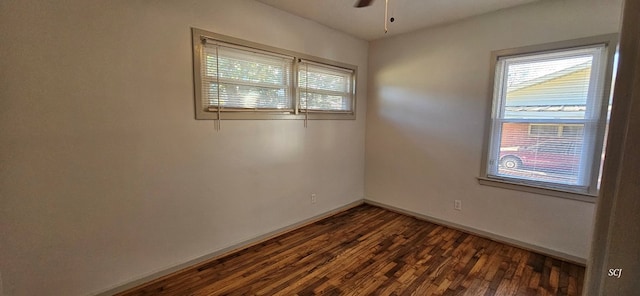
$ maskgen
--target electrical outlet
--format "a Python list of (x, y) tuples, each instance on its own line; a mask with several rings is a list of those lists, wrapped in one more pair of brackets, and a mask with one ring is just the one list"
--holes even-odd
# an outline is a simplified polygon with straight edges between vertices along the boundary
[(458, 211), (462, 210), (462, 201), (460, 200), (455, 200), (454, 203), (454, 209), (456, 210), (460, 210)]
[(316, 198), (316, 194), (314, 193), (312, 194), (311, 195), (311, 203), (314, 204), (315, 204), (317, 200)]

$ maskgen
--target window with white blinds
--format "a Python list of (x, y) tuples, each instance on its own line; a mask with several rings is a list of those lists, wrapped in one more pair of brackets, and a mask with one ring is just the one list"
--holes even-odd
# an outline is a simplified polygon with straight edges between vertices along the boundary
[(496, 56), (492, 112), (486, 160), (484, 176), (488, 179), (569, 192), (594, 195), (597, 191), (597, 179), (603, 153), (603, 143), (608, 103), (608, 90), (606, 81), (609, 60), (608, 43), (602, 43), (544, 51)]
[(350, 112), (353, 110), (352, 105), (353, 100), (352, 96), (353, 92), (353, 70), (340, 68), (302, 60), (298, 63), (298, 75), (299, 107), (301, 112)]
[(291, 71), (294, 57), (280, 56), (257, 50), (245, 48), (240, 48), (227, 44), (213, 41), (205, 40), (203, 47), (203, 56), (201, 62), (203, 104), (208, 111), (227, 110), (286, 110), (293, 111), (293, 102), (291, 94)]
[(192, 31), (196, 119), (355, 119), (355, 80), (356, 66), (341, 63), (259, 44), (194, 28)]

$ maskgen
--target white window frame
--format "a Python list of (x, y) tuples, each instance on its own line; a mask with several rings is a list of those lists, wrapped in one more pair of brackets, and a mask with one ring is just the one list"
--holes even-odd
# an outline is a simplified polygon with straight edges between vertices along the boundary
[[(485, 133), (484, 137), (485, 141), (482, 157), (480, 176), (478, 178), (480, 184), (509, 189), (590, 202), (594, 202), (598, 192), (598, 181), (600, 166), (600, 156), (602, 152), (606, 127), (608, 106), (614, 60), (617, 42), (617, 33), (598, 36), (532, 46), (502, 50), (492, 52), (490, 72), (490, 83), (488, 99)], [(597, 86), (595, 97), (597, 107), (592, 110), (598, 113), (590, 117), (588, 124), (596, 124), (595, 133), (585, 134), (585, 146), (582, 150), (586, 155), (586, 161), (592, 165), (585, 170), (587, 175), (583, 176), (586, 186), (579, 186), (565, 185), (556, 183), (504, 177), (492, 174), (495, 164), (489, 163), (492, 155), (497, 153), (491, 143), (495, 137), (500, 137), (499, 133), (500, 129), (495, 127), (498, 122), (496, 115), (499, 106), (495, 102), (501, 103), (503, 101), (497, 99), (500, 89), (497, 85), (500, 81), (496, 67), (500, 58), (533, 55), (597, 46), (604, 45), (604, 51), (600, 60), (600, 65), (593, 64), (604, 72), (604, 77)], [(563, 124), (561, 119), (556, 124)], [(589, 130), (585, 125), (585, 133)], [(530, 120), (526, 122), (536, 124)], [(569, 124), (574, 122), (563, 122)], [(563, 128), (559, 127), (559, 131)]]
[[(328, 119), (333, 120), (356, 119), (356, 96), (357, 66), (296, 52), (265, 45), (215, 33), (192, 27), (193, 70), (194, 84), (195, 118), (201, 120), (253, 119), (294, 119), (305, 120)], [(215, 42), (222, 43), (248, 51), (254, 50), (261, 53), (270, 53), (274, 55), (283, 56), (291, 59), (292, 63), (290, 71), (291, 75), (291, 88), (288, 93), (291, 97), (292, 105), (290, 109), (263, 109), (235, 110), (231, 107), (227, 110), (207, 107), (203, 102), (202, 76), (201, 67), (203, 48), (205, 42)], [(345, 111), (318, 110), (311, 112), (304, 112), (300, 108), (298, 82), (298, 64), (303, 61), (307, 61), (330, 68), (340, 69), (352, 73), (349, 94), (351, 110)]]

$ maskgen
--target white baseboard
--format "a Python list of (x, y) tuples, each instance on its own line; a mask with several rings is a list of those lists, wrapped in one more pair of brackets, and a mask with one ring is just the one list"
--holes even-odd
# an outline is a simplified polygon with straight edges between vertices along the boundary
[(328, 217), (363, 204), (365, 200), (359, 200), (304, 220), (278, 229), (251, 239), (243, 241), (222, 249), (210, 253), (166, 269), (152, 273), (142, 277), (95, 294), (97, 296), (110, 296), (127, 290), (140, 285), (153, 281), (181, 270), (187, 268), (210, 261), (217, 259), (238, 251), (266, 241), (270, 239), (321, 220)]
[(395, 212), (413, 217), (436, 224), (444, 226), (481, 237), (534, 252), (554, 258), (562, 260), (582, 266), (586, 266), (586, 259), (554, 250), (524, 242), (474, 228), (454, 223), (404, 209), (399, 208), (382, 203), (365, 199), (364, 203), (380, 207)]

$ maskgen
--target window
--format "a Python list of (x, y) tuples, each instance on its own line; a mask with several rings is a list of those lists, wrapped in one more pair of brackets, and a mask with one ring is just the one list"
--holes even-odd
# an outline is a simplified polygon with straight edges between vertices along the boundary
[(291, 91), (291, 71), (293, 59), (285, 56), (276, 56), (260, 51), (249, 51), (237, 48), (225, 43), (205, 41), (203, 47), (203, 58), (201, 62), (201, 79), (203, 95), (203, 105), (207, 107), (207, 111), (228, 110), (293, 110)]
[(357, 67), (353, 66), (250, 42), (197, 29), (192, 29), (196, 119), (355, 119), (355, 75)]
[(337, 68), (306, 61), (301, 61), (299, 64), (298, 80), (300, 111), (305, 112), (350, 112), (352, 109), (352, 84), (353, 70)]
[(493, 58), (494, 76), (491, 116), (488, 125), (488, 135), (480, 183), (568, 197), (565, 193), (596, 196), (599, 169), (600, 169), (607, 118), (608, 103), (613, 55), (615, 47), (615, 34), (527, 48), (494, 52)]

